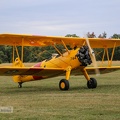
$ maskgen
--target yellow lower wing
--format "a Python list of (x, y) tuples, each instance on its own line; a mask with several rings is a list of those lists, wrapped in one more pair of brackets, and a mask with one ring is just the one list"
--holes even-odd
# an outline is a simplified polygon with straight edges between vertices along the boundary
[(112, 72), (120, 69), (120, 66), (112, 66), (110, 67), (96, 67), (98, 68), (92, 67), (87, 67), (86, 69), (89, 75), (90, 74), (95, 74), (95, 69), (97, 69), (101, 72), (99, 73), (102, 74)]
[(34, 66), (34, 68), (28, 67), (24, 68), (18, 67), (0, 67), (0, 76), (7, 76), (22, 75), (28, 75), (43, 76), (47, 76), (57, 74), (63, 73), (64, 71), (64, 69), (62, 68), (37, 68), (39, 67), (35, 68)]
[[(33, 67), (35, 68), (27, 67), (23, 68), (19, 67), (0, 67), (0, 76), (7, 76), (22, 75), (26, 75), (41, 76), (53, 76), (57, 75), (62, 74), (66, 71), (65, 70), (64, 68), (43, 68)], [(100, 74), (102, 74), (112, 72), (120, 69), (120, 66), (113, 66), (111, 67), (97, 67), (98, 70), (99, 68)], [(85, 69), (87, 70), (88, 74), (95, 74), (95, 69), (97, 68), (93, 67), (86, 67)], [(82, 74), (82, 71), (81, 73), (80, 68), (73, 70), (73, 72), (71, 74), (73, 75)]]

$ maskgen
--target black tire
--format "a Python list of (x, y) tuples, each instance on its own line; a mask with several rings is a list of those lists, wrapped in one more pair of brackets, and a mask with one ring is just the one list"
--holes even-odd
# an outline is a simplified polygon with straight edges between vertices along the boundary
[(18, 88), (22, 88), (22, 82), (19, 82), (18, 84)]
[(60, 80), (59, 85), (60, 90), (68, 90), (69, 88), (69, 81), (65, 79), (61, 79), (63, 80)]
[(97, 86), (97, 80), (94, 78), (90, 78), (90, 79), (87, 83), (87, 87), (90, 89), (96, 88)]

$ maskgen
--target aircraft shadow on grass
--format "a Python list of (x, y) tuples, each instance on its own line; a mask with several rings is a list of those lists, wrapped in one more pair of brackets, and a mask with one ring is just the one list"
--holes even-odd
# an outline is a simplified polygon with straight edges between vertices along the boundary
[[(24, 88), (20, 89), (14, 87), (10, 87), (6, 89), (8, 90), (4, 92), (3, 90), (2, 93), (13, 94), (18, 94), (20, 95), (29, 93), (34, 94), (38, 93), (41, 94), (45, 94), (45, 93), (49, 94), (53, 94), (53, 93), (57, 94), (62, 93), (58, 88), (56, 85), (56, 87), (52, 87), (48, 86), (49, 87), (44, 86), (40, 87), (42, 86), (24, 86)], [(104, 93), (112, 91), (115, 92), (113, 91), (117, 92), (120, 87), (120, 83), (119, 85), (114, 85), (110, 84), (112, 85), (99, 85), (97, 89), (88, 89), (87, 87), (83, 86), (77, 87), (79, 86), (71, 86), (71, 89), (66, 93), (90, 93), (88, 92), (93, 93), (91, 92), (96, 93)], [(64, 94), (64, 91), (63, 92)]]

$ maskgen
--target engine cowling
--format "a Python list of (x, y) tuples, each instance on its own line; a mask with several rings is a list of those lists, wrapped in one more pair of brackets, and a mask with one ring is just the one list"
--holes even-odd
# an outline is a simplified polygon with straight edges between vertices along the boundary
[(77, 55), (76, 55), (81, 64), (81, 66), (86, 66), (91, 64), (92, 62), (89, 52), (89, 50), (88, 46), (82, 46), (78, 51)]

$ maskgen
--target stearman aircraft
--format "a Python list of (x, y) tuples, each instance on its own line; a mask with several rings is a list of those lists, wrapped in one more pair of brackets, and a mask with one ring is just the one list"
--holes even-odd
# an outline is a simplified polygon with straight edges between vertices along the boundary
[[(120, 46), (120, 40), (118, 39), (114, 39), (94, 38), (81, 38), (65, 37), (45, 36), (30, 35), (14, 34), (0, 34), (0, 45), (8, 45), (13, 47), (12, 60), (13, 61), (12, 66), (1, 66), (0, 69), (0, 75), (3, 76), (13, 76), (13, 80), (18, 83), (18, 87), (21, 88), (23, 83), (25, 82), (39, 80), (57, 76), (62, 75), (63, 79), (60, 80), (59, 85), (60, 90), (68, 90), (70, 86), (69, 81), (71, 73), (72, 74), (76, 75), (80, 73), (84, 75), (87, 81), (87, 87), (92, 89), (97, 87), (97, 80), (94, 78), (92, 78), (88, 75), (93, 72), (99, 74), (99, 72), (105, 73), (110, 71), (111, 70), (115, 70), (120, 69), (120, 66), (113, 66), (112, 63), (113, 58), (115, 49), (116, 47)], [(25, 67), (23, 62), (24, 48), (26, 46), (36, 46), (40, 47), (49, 46), (53, 46), (58, 54), (59, 54), (59, 56), (55, 56), (48, 60), (41, 61), (33, 66), (31, 67)], [(105, 59), (105, 54), (107, 57), (108, 61), (108, 65), (106, 66), (100, 66), (98, 67), (96, 63), (96, 59), (95, 54), (93, 50), (95, 48), (102, 48), (104, 49), (103, 56), (101, 61), (103, 63)], [(58, 49), (56, 45), (60, 45), (59, 44), (64, 46), (65, 50), (64, 54)], [(19, 54), (18, 50), (18, 46), (21, 46), (21, 57)], [(112, 51), (110, 56), (109, 57), (108, 50), (110, 48), (112, 48)], [(73, 49), (68, 49), (68, 45), (72, 48)], [(15, 59), (15, 54), (17, 54), (17, 56)], [(64, 78), (63, 76), (64, 74), (65, 76)], [(93, 64), (93, 66), (90, 65)]]

